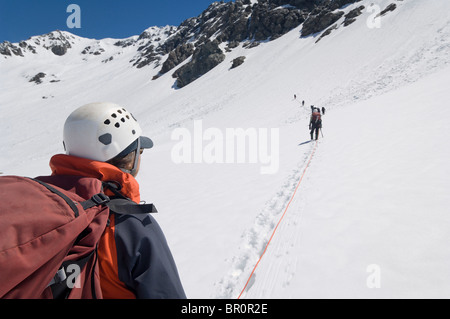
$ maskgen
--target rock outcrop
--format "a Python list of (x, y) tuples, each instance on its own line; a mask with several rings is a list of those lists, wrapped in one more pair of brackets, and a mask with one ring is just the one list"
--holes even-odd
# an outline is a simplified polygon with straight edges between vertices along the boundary
[(320, 32), (324, 30), (333, 24), (345, 14), (342, 11), (334, 12), (326, 10), (315, 10), (311, 16), (304, 22), (303, 27), (301, 33), (302, 37), (306, 37)]
[(218, 45), (218, 41), (208, 41), (196, 49), (192, 57), (191, 61), (177, 70), (172, 76), (177, 79), (177, 85), (179, 89), (185, 86), (194, 81), (215, 67), (219, 64), (225, 59), (225, 55)]
[(45, 78), (46, 74), (42, 72), (39, 72), (39, 73), (32, 77), (29, 81), (29, 82), (33, 82), (37, 84), (41, 84), (42, 83), (42, 79)]
[(231, 70), (232, 69), (233, 69), (243, 64), (246, 58), (245, 56), (241, 56), (237, 58), (235, 58), (232, 62)]

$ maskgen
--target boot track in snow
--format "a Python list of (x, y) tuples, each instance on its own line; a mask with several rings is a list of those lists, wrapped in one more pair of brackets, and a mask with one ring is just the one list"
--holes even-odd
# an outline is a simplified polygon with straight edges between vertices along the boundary
[[(304, 158), (299, 163), (297, 167), (289, 177), (279, 192), (268, 202), (263, 210), (256, 218), (254, 225), (242, 235), (242, 243), (239, 249), (239, 253), (232, 258), (232, 264), (231, 269), (228, 274), (217, 283), (216, 297), (225, 299), (245, 297), (246, 293), (251, 289), (256, 280), (256, 271), (258, 266), (266, 253), (270, 253), (269, 247), (279, 227), (287, 213), (290, 205), (293, 201), (295, 197), (314, 155), (318, 145), (317, 140), (313, 143), (309, 143), (309, 150), (304, 154)], [(304, 145), (308, 143), (303, 143), (299, 145)]]

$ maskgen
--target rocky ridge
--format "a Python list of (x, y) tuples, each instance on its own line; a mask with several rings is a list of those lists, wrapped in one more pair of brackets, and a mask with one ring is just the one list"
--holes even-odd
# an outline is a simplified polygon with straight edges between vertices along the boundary
[[(233, 2), (214, 2), (198, 16), (186, 20), (177, 27), (167, 26), (162, 28), (154, 27), (147, 29), (140, 35), (121, 40), (115, 40), (113, 46), (123, 50), (130, 49), (135, 51), (134, 57), (128, 62), (138, 69), (150, 66), (159, 69), (158, 74), (152, 78), (155, 79), (177, 67), (183, 62), (190, 58), (189, 62), (176, 70), (172, 75), (177, 81), (178, 88), (188, 85), (219, 64), (225, 59), (225, 54), (243, 43), (243, 48), (251, 48), (263, 41), (273, 41), (303, 23), (300, 36), (305, 37), (321, 35), (317, 42), (337, 27), (337, 21), (344, 17), (344, 26), (352, 24), (364, 8), (360, 6), (345, 15), (341, 8), (361, 0), (237, 0)], [(56, 56), (63, 56), (76, 47), (80, 38), (68, 32), (55, 31), (45, 35), (33, 37), (15, 44), (6, 41), (0, 44), (0, 55), (5, 58), (20, 57), (30, 54), (37, 54), (44, 50)], [(92, 45), (84, 46), (79, 53), (87, 61), (88, 56), (107, 56), (101, 61), (105, 63), (112, 61), (115, 57), (109, 53), (108, 46), (101, 40), (92, 40)], [(383, 14), (396, 8), (392, 3)], [(234, 67), (244, 63), (243, 58)], [(219, 47), (225, 47), (225, 52)]]

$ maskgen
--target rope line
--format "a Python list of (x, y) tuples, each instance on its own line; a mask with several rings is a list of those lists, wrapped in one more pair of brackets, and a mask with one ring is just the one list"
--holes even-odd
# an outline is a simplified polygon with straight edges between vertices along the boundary
[(264, 250), (256, 264), (253, 269), (245, 285), (238, 298), (239, 300), (246, 289), (258, 266), (266, 252), (278, 228), (285, 216), (299, 188), (305, 175), (307, 170), (309, 167), (317, 148), (318, 142), (316, 142), (307, 164), (299, 181), (292, 196), (285, 209), (283, 214), (278, 222), (278, 223), (273, 231), (269, 240)]

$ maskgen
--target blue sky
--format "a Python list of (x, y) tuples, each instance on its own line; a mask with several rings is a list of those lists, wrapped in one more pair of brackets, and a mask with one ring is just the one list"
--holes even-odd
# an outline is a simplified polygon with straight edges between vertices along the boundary
[[(138, 35), (147, 28), (153, 26), (178, 25), (187, 18), (197, 16), (209, 6), (215, 0), (0, 0), (0, 41), (18, 42), (27, 39), (32, 36), (44, 34), (56, 30), (64, 30), (83, 37), (99, 39), (106, 38), (124, 38), (134, 35)], [(74, 11), (66, 12), (69, 4), (76, 4), (80, 7), (81, 28), (69, 28), (66, 21)]]

